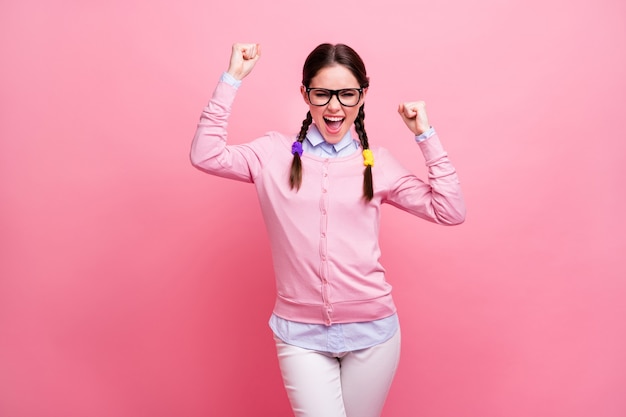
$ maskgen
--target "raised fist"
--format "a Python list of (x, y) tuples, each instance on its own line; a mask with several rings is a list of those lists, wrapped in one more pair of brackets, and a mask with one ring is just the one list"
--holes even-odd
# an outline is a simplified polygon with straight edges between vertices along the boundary
[(407, 126), (416, 136), (421, 134), (430, 128), (426, 111), (426, 106), (424, 101), (417, 101), (415, 102), (406, 102), (399, 105), (398, 112)]
[(229, 67), (227, 72), (236, 79), (240, 80), (247, 76), (252, 70), (260, 57), (261, 51), (259, 44), (251, 43), (233, 43)]

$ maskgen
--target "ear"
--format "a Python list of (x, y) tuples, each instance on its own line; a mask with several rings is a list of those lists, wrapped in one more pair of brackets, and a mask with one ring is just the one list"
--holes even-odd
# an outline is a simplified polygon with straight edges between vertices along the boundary
[(303, 98), (304, 100), (307, 105), (310, 104), (308, 98), (306, 91), (306, 87), (304, 86), (300, 86), (300, 90)]
[(362, 96), (362, 102), (364, 102), (367, 94), (368, 90), (369, 87), (367, 87), (363, 89)]

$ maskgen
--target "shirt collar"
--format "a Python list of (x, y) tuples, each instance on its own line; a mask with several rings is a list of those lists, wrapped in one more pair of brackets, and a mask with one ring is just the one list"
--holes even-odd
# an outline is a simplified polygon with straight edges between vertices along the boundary
[(354, 141), (350, 130), (348, 130), (342, 139), (337, 143), (333, 145), (326, 142), (323, 137), (319, 130), (315, 124), (311, 124), (311, 125), (307, 133), (306, 138), (313, 147), (320, 145), (328, 149), (333, 148), (335, 152), (339, 152), (343, 149), (351, 145)]

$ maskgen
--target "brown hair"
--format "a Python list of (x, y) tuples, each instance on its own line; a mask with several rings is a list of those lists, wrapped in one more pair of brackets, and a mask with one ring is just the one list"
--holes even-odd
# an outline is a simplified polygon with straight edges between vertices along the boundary
[[(308, 56), (304, 63), (302, 83), (305, 87), (309, 86), (311, 81), (321, 69), (334, 65), (341, 65), (350, 70), (357, 80), (361, 88), (368, 88), (369, 82), (364, 63), (356, 51), (344, 44), (331, 44), (325, 43), (316, 47)], [(289, 179), (291, 188), (299, 189), (302, 181), (302, 166), (299, 152), (293, 152), (294, 156)], [(363, 149), (370, 149), (364, 123), (364, 103), (360, 108), (354, 124)], [(370, 201), (373, 197), (373, 186), (371, 166), (367, 165), (364, 171), (363, 196), (366, 201)], [(308, 112), (296, 140), (302, 144), (312, 120), (310, 112)]]

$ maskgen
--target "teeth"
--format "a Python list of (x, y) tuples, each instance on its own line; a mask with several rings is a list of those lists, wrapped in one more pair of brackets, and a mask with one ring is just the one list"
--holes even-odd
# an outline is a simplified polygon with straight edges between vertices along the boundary
[(323, 117), (327, 120), (334, 122), (342, 121), (343, 119), (343, 117)]

